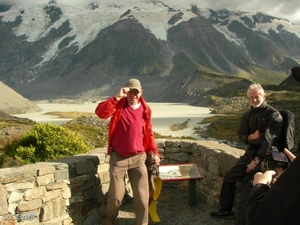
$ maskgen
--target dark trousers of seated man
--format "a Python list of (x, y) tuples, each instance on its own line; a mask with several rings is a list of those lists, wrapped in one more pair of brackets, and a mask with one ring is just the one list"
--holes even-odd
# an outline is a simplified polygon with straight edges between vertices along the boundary
[(230, 169), (224, 177), (222, 186), (220, 194), (220, 198), (219, 203), (222, 208), (230, 211), (232, 210), (235, 196), (236, 182), (242, 182), (243, 186), (237, 209), (235, 221), (235, 225), (246, 225), (246, 212), (248, 204), (248, 199), (250, 195), (252, 187), (252, 183), (253, 177), (256, 172), (261, 172), (260, 162), (251, 173), (246, 173), (247, 165), (254, 159), (246, 154), (242, 155), (234, 166)]

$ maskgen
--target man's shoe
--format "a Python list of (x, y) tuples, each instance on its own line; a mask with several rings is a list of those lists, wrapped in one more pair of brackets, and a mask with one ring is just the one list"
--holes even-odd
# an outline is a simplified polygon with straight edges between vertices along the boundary
[(233, 220), (235, 217), (234, 213), (232, 212), (234, 211), (227, 211), (229, 210), (225, 211), (220, 210), (217, 212), (211, 212), (210, 215), (212, 218), (218, 219), (222, 219)]

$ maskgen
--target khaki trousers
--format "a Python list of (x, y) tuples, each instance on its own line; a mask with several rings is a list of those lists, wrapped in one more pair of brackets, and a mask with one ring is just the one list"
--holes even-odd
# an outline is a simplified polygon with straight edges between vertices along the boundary
[(110, 185), (108, 193), (107, 208), (107, 212), (106, 219), (113, 221), (118, 215), (119, 209), (125, 193), (125, 188), (124, 177), (127, 171), (129, 179), (132, 188), (135, 207), (136, 225), (148, 225), (148, 213), (149, 195), (148, 176), (147, 169), (145, 164), (146, 158), (146, 154), (145, 152), (141, 154), (125, 158), (114, 151), (112, 151), (110, 155), (110, 166), (109, 170), (110, 174)]

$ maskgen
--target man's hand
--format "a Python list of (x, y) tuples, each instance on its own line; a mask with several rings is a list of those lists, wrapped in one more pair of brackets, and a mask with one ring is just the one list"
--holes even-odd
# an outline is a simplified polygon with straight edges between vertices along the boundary
[(248, 137), (248, 141), (255, 140), (255, 139), (259, 139), (262, 135), (262, 133), (258, 130), (257, 129), (254, 133), (249, 135)]
[(285, 147), (284, 152), (288, 158), (289, 158), (292, 163), (293, 161), (296, 157), (296, 156), (287, 149)]
[(160, 157), (157, 155), (155, 155), (155, 164), (158, 165), (160, 164)]
[[(271, 184), (275, 182), (277, 180), (273, 178), (275, 177), (273, 176), (277, 173), (276, 172), (272, 170), (269, 170), (264, 173), (259, 172), (254, 175), (253, 185), (259, 184)], [(290, 160), (292, 163), (296, 156), (287, 149), (285, 147), (284, 152)], [(248, 167), (249, 168), (252, 162), (251, 162)], [(283, 172), (285, 171), (281, 171), (281, 173)], [(247, 171), (248, 173), (248, 168)]]
[(248, 164), (246, 172), (249, 173), (253, 170), (254, 170), (254, 168), (258, 165), (252, 160), (250, 164)]
[(127, 97), (127, 93), (131, 90), (130, 89), (129, 87), (122, 87), (119, 92), (115, 97), (118, 101), (123, 98), (126, 97)]
[(272, 170), (269, 170), (264, 173), (258, 172), (254, 175), (253, 185), (260, 184), (271, 184), (273, 179), (273, 177), (276, 173), (276, 172)]

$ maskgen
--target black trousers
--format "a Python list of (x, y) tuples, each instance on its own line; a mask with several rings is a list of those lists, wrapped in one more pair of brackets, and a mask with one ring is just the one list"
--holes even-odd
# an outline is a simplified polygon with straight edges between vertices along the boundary
[(250, 173), (246, 173), (247, 166), (253, 158), (249, 157), (246, 153), (240, 157), (235, 166), (230, 169), (224, 177), (220, 195), (220, 199), (219, 201), (220, 205), (223, 209), (231, 211), (232, 210), (235, 196), (235, 188), (237, 182), (243, 182), (243, 187), (239, 201), (236, 214), (235, 225), (246, 225), (246, 214), (248, 203), (248, 201), (251, 191), (253, 185), (252, 184), (253, 177), (256, 172), (261, 172), (260, 164), (258, 164), (254, 170)]

